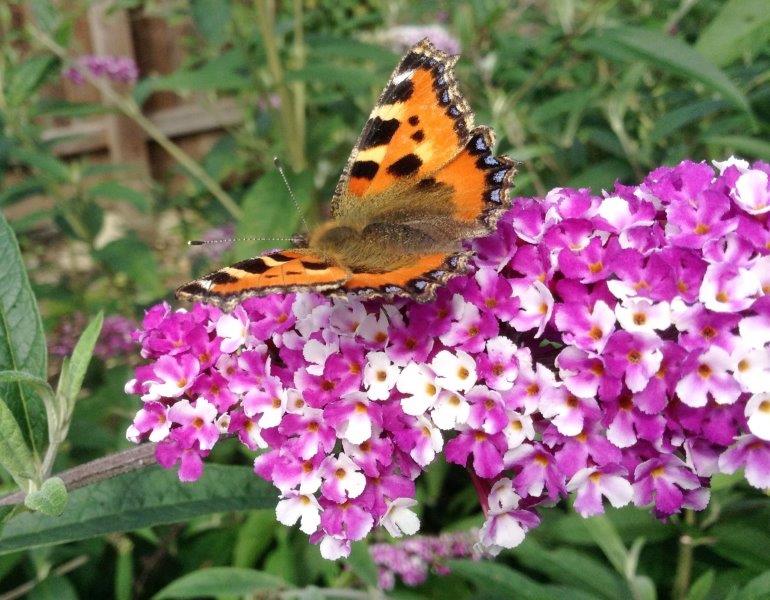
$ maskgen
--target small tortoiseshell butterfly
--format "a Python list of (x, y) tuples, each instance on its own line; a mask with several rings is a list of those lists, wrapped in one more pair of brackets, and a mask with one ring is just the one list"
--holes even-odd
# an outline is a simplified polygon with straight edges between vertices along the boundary
[(510, 158), (492, 155), (493, 133), (488, 127), (473, 127), (473, 114), (458, 88), (452, 69), (458, 57), (447, 56), (425, 39), (409, 50), (395, 70), (364, 127), (338, 183), (332, 201), (332, 218), (311, 232), (304, 247), (270, 253), (241, 261), (179, 287), (176, 293), (178, 298), (205, 302), (230, 308), (246, 297), (274, 293), (307, 290), (343, 295), (351, 293), (372, 297), (409, 296), (421, 302), (433, 299), (437, 287), (464, 270), (470, 253), (462, 249), (461, 241), (488, 234), (510, 204), (509, 191), (515, 170)]

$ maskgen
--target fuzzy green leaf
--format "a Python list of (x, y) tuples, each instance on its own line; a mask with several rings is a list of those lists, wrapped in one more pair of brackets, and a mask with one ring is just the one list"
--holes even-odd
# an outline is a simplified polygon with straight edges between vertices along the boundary
[(284, 580), (276, 576), (255, 570), (232, 567), (213, 567), (196, 571), (180, 578), (169, 584), (154, 596), (153, 600), (216, 597), (227, 595), (236, 595), (241, 596), (250, 595), (269, 590), (279, 590), (293, 587)]
[[(0, 370), (20, 371), (44, 379), (47, 375), (47, 352), (42, 323), (35, 298), (33, 294), (14, 233), (5, 218), (0, 213), (0, 302)], [(46, 420), (44, 404), (38, 394), (17, 381), (0, 384), (0, 394), (18, 423), (34, 456), (40, 452), (46, 441)]]
[(198, 516), (227, 511), (272, 507), (275, 503), (275, 495), (270, 485), (256, 477), (250, 467), (208, 465), (201, 479), (194, 484), (182, 484), (174, 471), (153, 467), (128, 473), (72, 491), (65, 511), (58, 517), (51, 517), (38, 513), (21, 515), (8, 522), (0, 535), (0, 555), (12, 551), (85, 539), (110, 533), (128, 531), (186, 520)]
[(46, 480), (39, 489), (32, 492), (27, 495), (24, 503), (26, 507), (33, 511), (39, 512), (51, 516), (57, 516), (61, 515), (65, 508), (67, 503), (67, 491), (64, 483), (59, 477), (53, 477)]
[(34, 479), (36, 475), (36, 462), (25, 441), (24, 437), (14, 416), (4, 401), (0, 398), (0, 463), (11, 475), (18, 485), (22, 485), (25, 480)]

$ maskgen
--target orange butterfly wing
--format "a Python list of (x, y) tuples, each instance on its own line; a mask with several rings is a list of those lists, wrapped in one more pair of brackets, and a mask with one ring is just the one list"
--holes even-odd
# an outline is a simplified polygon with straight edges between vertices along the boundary
[(467, 103), (459, 92), (452, 70), (458, 57), (450, 57), (437, 49), (426, 39), (414, 46), (404, 57), (394, 72), (374, 108), (352, 152), (338, 185), (332, 203), (333, 211), (339, 196), (347, 194), (362, 198), (382, 191), (405, 179), (417, 179), (440, 168), (461, 150), (472, 126), (473, 116)]
[(438, 286), (445, 284), (450, 278), (465, 271), (471, 253), (462, 252), (458, 253), (439, 253), (416, 256), (413, 264), (393, 270), (381, 273), (354, 272), (339, 290), (369, 297), (390, 297), (408, 295), (421, 302), (432, 299)]
[(310, 250), (300, 249), (293, 249), (274, 252), (245, 260), (211, 273), (199, 279), (179, 287), (176, 291), (177, 298), (229, 307), (250, 296), (306, 290), (325, 291), (337, 288), (349, 279), (351, 274), (348, 270), (328, 259), (319, 256)]

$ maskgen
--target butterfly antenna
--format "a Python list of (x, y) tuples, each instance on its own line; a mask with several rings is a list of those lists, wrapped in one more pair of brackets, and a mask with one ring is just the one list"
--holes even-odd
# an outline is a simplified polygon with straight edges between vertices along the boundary
[(282, 178), (284, 183), (293, 202), (306, 231), (309, 231), (309, 227), (296, 197), (292, 190), (280, 160), (278, 157), (274, 157), (274, 164), (279, 173)]
[(293, 238), (275, 238), (253, 237), (244, 237), (240, 238), (215, 239), (211, 240), (187, 240), (187, 246), (197, 246), (213, 244), (218, 244), (231, 243), (241, 241), (266, 241), (287, 242), (291, 242)]

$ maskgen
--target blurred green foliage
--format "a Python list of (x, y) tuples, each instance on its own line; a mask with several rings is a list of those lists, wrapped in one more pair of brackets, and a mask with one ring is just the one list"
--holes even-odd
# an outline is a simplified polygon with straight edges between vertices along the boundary
[[(227, 96), (243, 111), (242, 123), (229, 127), (200, 161), (205, 175), (237, 203), (236, 213), (212, 197), (212, 185), (183, 163), (153, 180), (142, 179), (131, 165), (108, 165), (86, 157), (64, 161), (55, 151), (67, 138), (51, 139), (42, 133), (59, 119), (104, 114), (116, 110), (103, 103), (52, 101), (45, 89), (84, 48), (74, 26), (90, 2), (73, 0), (63, 9), (51, 0), (0, 4), (0, 208), (18, 215), (9, 222), (19, 239), (50, 338), (60, 320), (77, 311), (118, 313), (136, 318), (147, 305), (169, 298), (174, 285), (211, 265), (207, 256), (187, 257), (183, 240), (200, 237), (213, 226), (232, 225), (239, 236), (290, 237), (301, 221), (271, 163), (276, 154), (289, 166), (289, 177), (309, 221), (321, 219), (348, 152), (399, 54), (383, 42), (393, 25), (442, 23), (463, 49), (456, 73), (479, 122), (495, 128), (499, 150), (522, 162), (515, 189), (519, 195), (545, 194), (553, 186), (608, 187), (616, 180), (632, 183), (656, 166), (691, 159), (721, 159), (732, 153), (770, 161), (770, 14), (765, 0), (550, 0), (417, 3), (373, 0), (254, 0), (114, 0), (111, 8), (194, 25), (178, 43), (187, 51), (182, 67), (167, 75), (144, 74), (126, 98), (127, 106), (141, 107), (155, 92), (170, 91), (207, 107)], [(372, 571), (360, 551), (347, 563), (328, 564), (300, 533), (277, 526), (270, 509), (217, 513), (260, 504), (257, 500), (184, 505), (170, 491), (163, 501), (132, 507), (158, 518), (119, 521), (131, 534), (109, 533), (125, 482), (119, 479), (102, 489), (105, 513), (96, 512), (87, 495), (71, 495), (72, 511), (82, 505), (85, 520), (56, 525), (55, 516), (31, 524), (38, 538), (26, 533), (24, 520), (14, 521), (2, 535), (18, 542), (0, 555), (0, 598), (86, 597), (147, 598), (166, 587), (160, 597), (200, 597), (212, 586), (224, 597), (299, 587), (306, 598), (333, 597), (324, 587), (365, 592)], [(559, 507), (545, 513), (545, 521), (522, 546), (491, 564), (457, 563), (449, 577), (432, 577), (418, 589), (397, 588), (394, 597), (646, 598), (770, 598), (770, 504), (735, 479), (719, 479), (708, 512), (662, 524), (637, 510), (612, 511), (603, 519), (586, 521)], [(131, 357), (82, 365), (87, 393), (75, 406), (70, 431), (56, 458), (56, 471), (124, 448), (124, 430), (136, 403), (121, 391), (131, 372)], [(440, 462), (420, 482), (421, 518), (428, 533), (479, 523), (478, 505), (462, 474)], [(215, 462), (246, 466), (251, 458), (227, 443), (212, 456)], [(276, 242), (241, 244), (219, 260), (245, 255)], [(44, 436), (44, 429), (29, 426), (4, 438)], [(32, 30), (13, 19), (25, 4)], [(11, 473), (1, 473), (5, 490), (13, 490)], [(17, 398), (19, 382), (4, 382)], [(41, 39), (60, 45), (63, 57)]]

